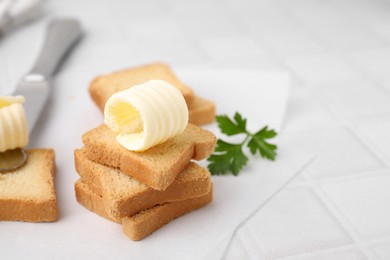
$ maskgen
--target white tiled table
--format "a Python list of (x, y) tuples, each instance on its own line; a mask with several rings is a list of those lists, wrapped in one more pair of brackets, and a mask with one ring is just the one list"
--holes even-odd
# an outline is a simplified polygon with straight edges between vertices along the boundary
[(0, 45), (0, 89), (10, 90), (20, 75), (28, 70), (41, 43), (43, 24), (51, 17), (62, 15), (75, 16), (81, 20), (87, 35), (63, 69), (80, 69), (92, 77), (100, 73), (158, 60), (166, 62), (177, 68), (240, 68), (289, 70), (293, 78), (290, 100), (282, 134), (289, 138), (291, 144), (313, 153), (316, 157), (291, 183), (236, 232), (223, 258), (231, 259), (390, 259), (390, 1), (370, 0), (296, 0), (251, 0), (181, 1), (177, 0), (115, 1), (47, 1), (45, 18), (8, 36)]

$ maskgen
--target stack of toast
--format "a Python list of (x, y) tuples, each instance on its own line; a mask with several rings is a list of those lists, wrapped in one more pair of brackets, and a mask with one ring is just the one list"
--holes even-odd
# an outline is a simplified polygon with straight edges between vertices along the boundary
[[(184, 132), (162, 143), (142, 152), (135, 152), (127, 150), (115, 140), (115, 134), (104, 124), (97, 127), (85, 133), (82, 137), (84, 146), (80, 149), (75, 150), (75, 166), (80, 178), (75, 184), (76, 197), (79, 203), (93, 212), (109, 220), (122, 224), (123, 230), (128, 237), (133, 240), (140, 240), (172, 220), (189, 212), (204, 206), (212, 200), (212, 185), (209, 171), (197, 165), (193, 160), (201, 160), (206, 158), (214, 151), (216, 140), (214, 134), (193, 124), (189, 123)], [(168, 80), (182, 91), (189, 108), (193, 106), (199, 98), (194, 96), (193, 91), (177, 80), (167, 66), (162, 64), (153, 64), (134, 69), (114, 73), (99, 77), (91, 83), (90, 92), (93, 99), (103, 111), (106, 100), (113, 94), (128, 87), (127, 83), (134, 85), (150, 79), (157, 79)], [(205, 113), (193, 113), (193, 122), (205, 122), (208, 116), (201, 118)], [(204, 101), (213, 107), (212, 114), (215, 108), (212, 102)]]

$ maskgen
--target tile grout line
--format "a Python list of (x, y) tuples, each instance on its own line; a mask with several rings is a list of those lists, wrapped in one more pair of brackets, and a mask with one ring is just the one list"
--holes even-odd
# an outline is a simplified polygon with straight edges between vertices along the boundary
[[(359, 234), (355, 228), (350, 222), (342, 213), (338, 213), (338, 208), (331, 206), (331, 202), (321, 190), (320, 192), (319, 187), (320, 182), (316, 183), (312, 182), (305, 172), (302, 172), (302, 176), (303, 176), (306, 182), (307, 186), (309, 186), (321, 200), (328, 209), (330, 213), (334, 216), (336, 220), (350, 237), (351, 237), (357, 246), (371, 259), (377, 259), (377, 257), (374, 253), (369, 246), (368, 242), (363, 239)], [(342, 114), (336, 113), (335, 109), (331, 105), (328, 100), (320, 96), (316, 93), (311, 88), (306, 85), (304, 80), (293, 72), (282, 60), (282, 64), (287, 67), (291, 74), (295, 76), (299, 82), (303, 83), (302, 86), (316, 99), (321, 103), (326, 110), (336, 117), (337, 121), (342, 123), (342, 125), (348, 128), (348, 129), (356, 134), (352, 123)], [(380, 152), (378, 157), (378, 152), (376, 149), (372, 151), (384, 165), (389, 166), (385, 159)], [(368, 143), (365, 139), (364, 142), (365, 146)], [(369, 146), (370, 150), (373, 147)], [(360, 135), (357, 136), (361, 137)]]
[(280, 260), (287, 260), (292, 259), (296, 260), (296, 257), (307, 257), (305, 258), (306, 260), (308, 256), (311, 259), (315, 259), (316, 255), (320, 253), (326, 253), (339, 252), (345, 250), (358, 248), (359, 247), (355, 244), (349, 244), (351, 245), (346, 245), (338, 247), (334, 247), (321, 250), (314, 251), (310, 252), (306, 252), (295, 255), (293, 255), (285, 257), (277, 258)]
[(334, 204), (334, 203), (331, 199), (327, 197), (326, 193), (322, 191), (320, 187), (320, 183), (316, 183), (312, 182), (310, 177), (305, 173), (301, 173), (307, 183), (324, 205), (328, 208), (329, 212), (333, 215), (335, 219), (349, 236), (352, 240), (362, 251), (369, 259), (377, 259), (376, 255), (372, 251), (369, 247), (368, 243), (364, 240), (355, 227), (350, 221), (344, 214), (340, 208)]
[[(365, 135), (361, 133), (355, 125), (356, 124), (344, 115), (343, 114), (339, 114), (338, 116), (342, 122), (342, 126), (345, 127), (354, 134), (357, 140), (362, 142), (366, 147), (370, 149), (371, 152), (388, 168), (390, 168), (390, 163), (386, 157), (386, 156), (382, 154), (382, 152), (373, 145), (371, 144), (370, 140), (367, 139)], [(336, 114), (336, 109), (331, 105), (327, 99), (321, 96), (316, 93), (311, 89), (307, 87), (307, 91), (309, 92), (318, 100), (323, 104), (325, 109), (326, 109), (333, 114)]]
[[(302, 175), (307, 183), (326, 206), (328, 209), (336, 218), (335, 218), (344, 229), (354, 241), (363, 251), (371, 259), (377, 259), (377, 257), (369, 246), (369, 242), (365, 240), (360, 235), (353, 224), (349, 220), (341, 211), (337, 206), (331, 206), (333, 203), (333, 201), (327, 198), (326, 194), (319, 187), (322, 181), (312, 181), (310, 177), (303, 171)], [(369, 148), (378, 159), (388, 168), (390, 167), (390, 163), (388, 163), (382, 154), (375, 149), (373, 150), (371, 145), (366, 145), (370, 143), (359, 134), (356, 131), (352, 124), (348, 118), (341, 114), (337, 114), (337, 117), (343, 122), (343, 126), (355, 134), (358, 141), (360, 141)], [(304, 85), (304, 86), (311, 95), (323, 104), (324, 108), (333, 114), (336, 114), (333, 107), (329, 103), (329, 101), (324, 98), (316, 93), (310, 88)], [(350, 233), (352, 229), (353, 233)]]
[[(273, 194), (260, 205), (248, 216), (235, 228), (224, 251), (221, 259), (224, 259), (226, 255), (227, 251), (227, 249), (231, 246), (233, 239), (233, 237), (237, 235), (238, 230), (242, 228), (248, 221), (250, 219), (258, 212), (281, 191), (289, 184), (296, 175), (294, 175), (288, 182), (283, 185)], [(313, 159), (311, 159), (307, 162), (297, 170), (297, 174), (298, 174), (304, 170), (311, 163)], [(254, 237), (252, 233), (251, 238), (254, 243), (261, 252), (261, 248), (259, 245), (257, 241)], [(245, 243), (241, 240), (243, 247), (246, 247)], [(245, 252), (249, 255), (247, 251)], [(251, 233), (250, 229), (249, 232)]]
[[(317, 180), (313, 179), (310, 180), (311, 183), (314, 184), (318, 185), (323, 184), (335, 183), (339, 182), (352, 180), (358, 178), (365, 178), (375, 176), (385, 175), (389, 174), (389, 169), (385, 169), (377, 170), (354, 174), (355, 175), (350, 175), (338, 177), (331, 177), (324, 179)], [(292, 188), (305, 187), (309, 186), (309, 184), (305, 182), (306, 183), (298, 183), (290, 185), (288, 188)]]
[[(310, 34), (313, 38), (317, 40), (323, 44), (332, 52), (342, 59), (345, 62), (353, 69), (360, 74), (364, 75), (364, 79), (365, 78), (370, 82), (371, 82), (376, 89), (381, 92), (385, 95), (390, 98), (390, 92), (387, 91), (381, 87), (380, 83), (367, 73), (358, 66), (355, 65), (353, 61), (352, 61), (346, 56), (345, 55), (343, 51), (335, 49), (330, 45), (323, 41), (323, 40), (313, 33), (313, 29), (307, 26), (303, 23), (298, 20), (297, 20), (301, 27)], [(361, 25), (364, 24), (360, 21), (362, 20), (357, 19), (346, 12), (345, 11), (344, 7), (343, 6), (342, 8), (340, 4), (336, 4), (339, 6), (339, 9), (342, 9), (342, 13), (349, 17), (351, 20), (356, 22)], [(367, 29), (363, 29), (368, 32), (373, 33), (381, 39), (385, 43), (389, 43), (388, 41), (372, 30), (371, 31), (369, 27), (363, 26)], [(305, 83), (304, 79), (302, 83)], [(367, 49), (370, 50), (372, 49)], [(389, 114), (388, 112), (387, 115)]]
[[(315, 193), (326, 206), (331, 213), (335, 216), (337, 220), (353, 240), (363, 251), (367, 256), (373, 259), (378, 258), (369, 246), (371, 243), (364, 240), (346, 216), (341, 211), (337, 206), (333, 205), (334, 204), (320, 188), (319, 186), (322, 182), (312, 182), (310, 178), (303, 172), (301, 173), (304, 178), (307, 186), (311, 187)], [(329, 103), (329, 101), (320, 97), (310, 88), (304, 84), (303, 85), (307, 91), (308, 90), (310, 94), (321, 100), (321, 102), (327, 111), (336, 116), (339, 122), (342, 122), (342, 126), (346, 127), (356, 135), (355, 137), (371, 150), (376, 157), (388, 168), (390, 167), (390, 163), (388, 163), (384, 155), (375, 147), (371, 143), (359, 130), (355, 128), (353, 123), (342, 114), (337, 113)], [(352, 62), (340, 52), (342, 51), (337, 51), (333, 48), (321, 40), (320, 42), (324, 44), (338, 55), (341, 59), (358, 72), (362, 73), (379, 91), (384, 92), (388, 97), (388, 93), (374, 80), (370, 76), (355, 65), (350, 63)], [(283, 61), (281, 56), (276, 55), (283, 65), (283, 67), (286, 67), (290, 73), (296, 75)], [(309, 31), (311, 36), (314, 37), (312, 31), (300, 23), (303, 28)], [(371, 173), (359, 175), (362, 176), (372, 174), (372, 171)], [(302, 186), (306, 184), (297, 184), (297, 186)], [(303, 81), (298, 77), (301, 83)]]
[[(344, 14), (355, 23), (356, 23), (359, 25), (359, 29), (360, 28), (367, 32), (375, 34), (383, 43), (384, 44), (389, 44), (389, 41), (381, 35), (374, 31), (371, 27), (366, 25), (362, 20), (357, 18), (356, 16), (352, 15), (346, 11), (345, 5), (342, 5), (338, 2), (333, 2), (329, 4), (336, 5), (339, 10), (341, 9), (343, 13)], [(327, 2), (329, 3), (329, 1), (325, 1)]]
[[(303, 172), (302, 171), (302, 175), (307, 183), (308, 186), (311, 187), (316, 194), (326, 206), (331, 213), (335, 216), (337, 221), (343, 227), (345, 231), (370, 259), (377, 259), (377, 257), (370, 247), (369, 241), (364, 240), (357, 231), (354, 225), (350, 223), (349, 219), (342, 213), (336, 213), (339, 209), (331, 206), (330, 199), (327, 199), (326, 195), (320, 190), (319, 186), (321, 182), (312, 182), (310, 177), (308, 177), (307, 173)], [(309, 93), (323, 104), (324, 108), (333, 114), (337, 115), (337, 118), (341, 121), (343, 126), (349, 128), (347, 129), (357, 135), (357, 140), (360, 141), (369, 148), (378, 159), (388, 168), (390, 168), (390, 165), (380, 151), (377, 151), (377, 149), (373, 149), (372, 145), (355, 129), (349, 119), (344, 116), (345, 115), (335, 113), (333, 106), (330, 105), (328, 100), (320, 96), (316, 93), (310, 88), (304, 84), (304, 87)], [(300, 77), (296, 76), (301, 80)], [(350, 231), (353, 230), (353, 233)]]
[[(313, 89), (309, 87), (303, 79), (299, 76), (295, 74), (283, 60), (281, 57), (278, 57), (280, 64), (290, 72), (298, 82), (302, 84), (302, 86), (308, 93), (316, 98), (331, 115), (335, 116), (338, 124), (348, 127), (350, 131), (354, 132), (358, 137), (364, 140), (364, 144), (368, 146), (381, 161), (383, 163), (390, 168), (390, 163), (384, 155), (379, 151), (372, 146), (369, 141), (360, 134), (361, 133), (355, 130), (354, 124), (346, 116), (341, 113), (337, 113), (336, 109), (335, 109), (327, 99), (317, 94)], [(381, 91), (386, 92), (374, 82), (372, 80), (366, 73), (355, 66), (351, 64), (351, 62), (338, 52), (336, 52), (344, 61), (348, 60), (347, 64), (349, 65), (358, 72), (363, 74), (375, 87)], [(301, 23), (298, 20), (299, 24), (306, 30), (309, 30), (310, 34), (312, 34), (312, 32), (308, 29)], [(388, 93), (385, 94), (388, 95)]]
[[(377, 258), (373, 251), (369, 247), (367, 242), (360, 236), (355, 228), (349, 221), (342, 213), (338, 214), (336, 209), (331, 206), (329, 200), (327, 200), (325, 195), (320, 191), (318, 187), (319, 183), (312, 183), (309, 176), (309, 179), (306, 174), (302, 172), (302, 176), (303, 176), (307, 184), (315, 193), (321, 200), (323, 204), (327, 207), (330, 213), (334, 216), (336, 220), (344, 230), (352, 239), (359, 248), (361, 248), (364, 254), (371, 259), (377, 259)], [(299, 83), (303, 83), (302, 85), (312, 96), (318, 100), (327, 111), (334, 115), (337, 122), (346, 127), (351, 131), (354, 132), (352, 125), (346, 117), (340, 113), (336, 113), (335, 109), (330, 105), (329, 101), (320, 96), (314, 92), (312, 88), (308, 87), (305, 81), (300, 77), (294, 73), (284, 61), (284, 60), (276, 55), (279, 62), (285, 68), (297, 79)], [(379, 156), (380, 161), (389, 167), (389, 166), (384, 159), (383, 156)], [(373, 153), (378, 157), (378, 152), (374, 149)], [(300, 23), (302, 27), (306, 30), (305, 26)], [(343, 58), (337, 51), (336, 53)], [(312, 33), (309, 29), (310, 35), (312, 35)], [(354, 230), (352, 234), (350, 230)], [(364, 144), (368, 143), (365, 140)], [(272, 54), (274, 52), (271, 50)], [(350, 62), (347, 63), (350, 65)], [(330, 47), (329, 45), (326, 46)]]

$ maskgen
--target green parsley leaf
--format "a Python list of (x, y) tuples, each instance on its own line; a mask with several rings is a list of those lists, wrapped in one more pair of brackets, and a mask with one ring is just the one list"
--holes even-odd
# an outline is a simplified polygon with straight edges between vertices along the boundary
[(215, 118), (221, 131), (221, 132), (229, 136), (240, 134), (245, 134), (246, 136), (242, 143), (235, 144), (229, 143), (220, 139), (218, 139), (215, 151), (207, 160), (211, 163), (207, 166), (212, 175), (224, 175), (230, 172), (237, 177), (238, 174), (248, 162), (248, 158), (243, 151), (243, 147), (246, 145), (249, 149), (252, 155), (260, 154), (264, 158), (272, 160), (275, 160), (277, 146), (266, 141), (266, 139), (273, 139), (277, 134), (274, 130), (270, 129), (266, 126), (254, 134), (250, 133), (246, 128), (246, 120), (237, 111), (232, 120), (226, 115), (219, 115)]
[(218, 127), (221, 129), (222, 133), (223, 133), (229, 136), (238, 134), (242, 133), (246, 133), (246, 120), (242, 118), (240, 114), (236, 113), (234, 117), (234, 122), (227, 116), (226, 115), (222, 115), (216, 116), (216, 120), (218, 124)]
[(253, 135), (247, 145), (253, 155), (256, 155), (257, 150), (261, 156), (268, 159), (273, 160), (275, 159), (277, 146), (273, 144), (271, 144), (265, 141), (265, 139), (270, 139), (276, 136), (278, 134), (273, 130), (268, 130), (267, 126), (262, 129)]
[(219, 139), (215, 150), (216, 153), (212, 154), (207, 160), (211, 162), (209, 165), (209, 170), (215, 175), (222, 175), (228, 173), (230, 170), (234, 175), (238, 175), (239, 171), (245, 166), (248, 160), (247, 156), (242, 152), (242, 144), (231, 144)]

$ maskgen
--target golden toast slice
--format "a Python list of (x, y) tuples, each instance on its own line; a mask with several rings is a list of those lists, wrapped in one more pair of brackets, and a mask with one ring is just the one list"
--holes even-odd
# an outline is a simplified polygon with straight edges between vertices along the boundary
[[(166, 203), (161, 205), (158, 205), (122, 219), (122, 224), (123, 230), (128, 237), (133, 240), (140, 240), (157, 230), (174, 219), (206, 205), (212, 201), (212, 187), (209, 192), (202, 196), (179, 201)], [(100, 216), (112, 221), (114, 221), (105, 210), (104, 201), (100, 195), (92, 191), (88, 186), (88, 185), (79, 180), (75, 184), (75, 189), (77, 201), (84, 207)]]
[(200, 125), (208, 124), (214, 122), (215, 118), (216, 110), (215, 103), (209, 100), (196, 96), (193, 102), (189, 108), (189, 123), (194, 124), (199, 126)]
[(100, 194), (94, 192), (87, 184), (83, 183), (81, 179), (77, 180), (74, 186), (75, 190), (76, 200), (83, 206), (89, 210), (102, 217), (106, 219), (111, 221), (116, 222), (116, 220), (112, 219), (108, 213), (107, 212), (105, 208), (104, 200)]
[(166, 81), (177, 87), (181, 91), (188, 106), (192, 103), (195, 97), (193, 91), (179, 80), (171, 70), (168, 65), (160, 63), (156, 63), (114, 72), (96, 77), (90, 84), (89, 91), (92, 98), (101, 110), (103, 112), (105, 104), (109, 98), (115, 93), (145, 82), (149, 80), (157, 79)]
[(153, 207), (153, 208), (141, 212), (132, 216), (126, 217), (122, 220), (122, 227), (124, 232), (127, 236), (129, 238), (136, 241), (141, 240), (155, 231), (177, 218), (197, 209), (204, 207), (212, 201), (213, 194), (211, 188), (210, 191), (205, 195), (181, 201), (173, 202)]
[(32, 149), (27, 151), (28, 158), (26, 164), (16, 170), (4, 173), (0, 173), (0, 220), (13, 221), (40, 222), (45, 222), (56, 221), (58, 217), (56, 198), (54, 186), (55, 162), (53, 149)]
[(85, 149), (75, 150), (75, 162), (76, 170), (84, 183), (94, 192), (101, 195), (104, 202), (105, 210), (113, 221), (120, 223), (122, 218), (163, 203), (182, 200), (194, 197), (198, 197), (207, 194), (211, 187), (210, 174), (207, 170), (199, 166), (191, 161), (182, 172), (177, 177), (173, 183), (164, 191), (157, 191), (141, 183), (132, 177), (122, 173), (119, 169), (102, 165), (94, 162), (88, 159), (85, 154)]
[(194, 94), (193, 90), (184, 84), (177, 78), (168, 65), (160, 63), (155, 63), (138, 67), (127, 69), (96, 77), (90, 84), (89, 89), (90, 96), (102, 112), (108, 99), (115, 93), (145, 82), (149, 80), (158, 79), (167, 81), (178, 88), (185, 98), (189, 111), (189, 122), (198, 125), (208, 124), (213, 122), (215, 117), (215, 105), (212, 101), (204, 99), (195, 95)]
[(81, 138), (85, 146), (85, 154), (87, 158), (97, 163), (113, 167), (118, 168), (125, 174), (133, 177), (142, 183), (156, 190), (166, 190), (173, 182), (181, 171), (182, 172), (191, 160), (201, 160), (207, 158), (214, 150), (216, 142), (216, 138), (214, 134), (206, 130), (191, 124), (187, 126), (183, 133), (161, 144), (155, 146), (143, 152), (135, 152), (127, 150), (116, 141), (114, 133), (104, 124), (103, 124), (85, 133)]

